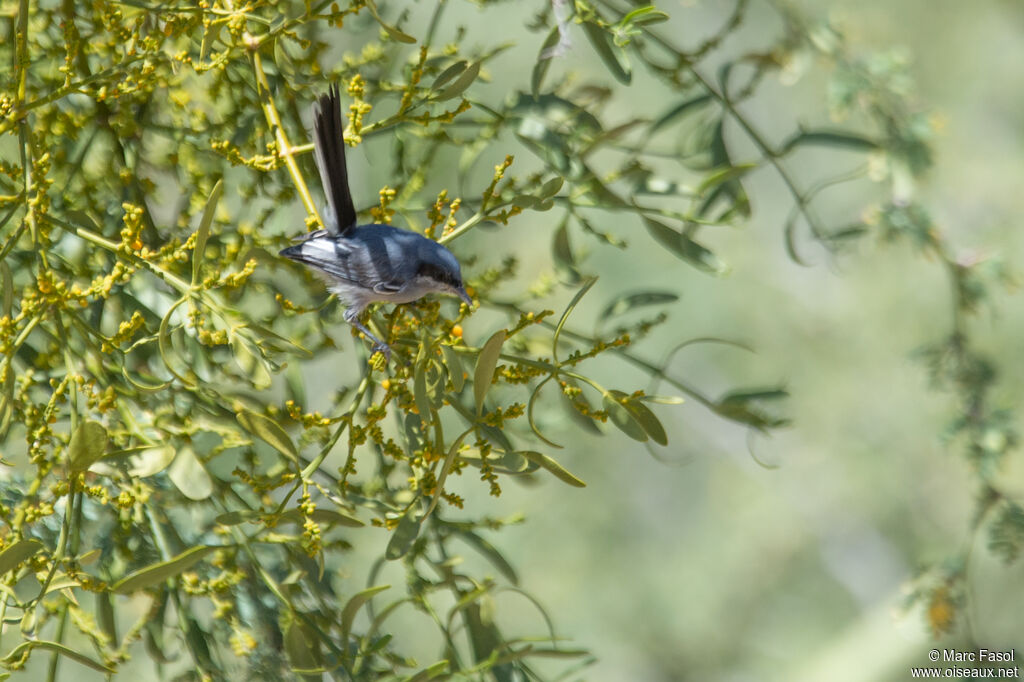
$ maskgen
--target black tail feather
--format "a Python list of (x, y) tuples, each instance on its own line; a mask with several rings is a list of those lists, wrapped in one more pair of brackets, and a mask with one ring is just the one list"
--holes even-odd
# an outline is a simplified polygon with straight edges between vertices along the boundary
[[(341, 118), (339, 93), (336, 85), (332, 85), (328, 93), (320, 97), (314, 117), (314, 145), (317, 164), (326, 197), (337, 221), (338, 233), (343, 234), (356, 225), (356, 214), (350, 192), (348, 181), (343, 133), (344, 129)], [(330, 225), (332, 220), (325, 221)]]

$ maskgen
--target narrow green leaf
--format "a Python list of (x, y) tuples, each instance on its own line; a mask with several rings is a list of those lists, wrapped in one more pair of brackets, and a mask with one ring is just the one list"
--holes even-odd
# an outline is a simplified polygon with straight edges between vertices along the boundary
[(646, 291), (620, 295), (612, 300), (601, 313), (600, 318), (605, 319), (626, 313), (640, 307), (670, 303), (678, 300), (679, 296), (673, 292), (663, 291)]
[(665, 429), (654, 413), (641, 402), (638, 400), (630, 398), (623, 398), (623, 404), (633, 417), (640, 425), (650, 438), (660, 445), (665, 446), (668, 444), (668, 439)]
[(243, 375), (248, 378), (256, 389), (263, 390), (271, 385), (272, 379), (267, 362), (261, 356), (250, 349), (247, 343), (238, 332), (233, 330), (229, 335), (229, 342), (234, 352), (234, 358)]
[(782, 146), (779, 154), (787, 154), (799, 145), (817, 145), (844, 148), (861, 151), (869, 151), (877, 149), (879, 146), (877, 142), (865, 136), (845, 131), (817, 130), (802, 131), (789, 138)]
[(455, 393), (460, 393), (464, 386), (464, 372), (461, 361), (456, 351), (450, 346), (442, 345), (441, 348), (444, 355), (447, 372)]
[(686, 401), (682, 397), (674, 396), (648, 395), (644, 395), (639, 398), (640, 401), (669, 405), (677, 405), (682, 404)]
[(531, 94), (536, 99), (539, 94), (541, 86), (552, 61), (551, 56), (543, 56), (559, 42), (560, 36), (558, 25), (552, 28), (540, 49), (537, 62), (534, 65), (531, 77)]
[(224, 513), (217, 516), (214, 520), (218, 525), (231, 526), (239, 525), (245, 522), (258, 520), (260, 517), (260, 513), (254, 510), (237, 510)]
[(236, 413), (237, 422), (250, 433), (256, 436), (273, 447), (279, 452), (290, 460), (297, 463), (299, 459), (298, 451), (290, 437), (284, 429), (270, 418), (244, 408)]
[(721, 261), (708, 249), (684, 234), (664, 224), (646, 217), (644, 221), (649, 233), (659, 242), (678, 257), (701, 270), (714, 274), (725, 274), (728, 270), (727, 266)]
[(401, 558), (407, 553), (418, 536), (421, 517), (410, 508), (402, 518), (394, 531), (385, 551), (385, 559), (394, 560)]
[(665, 22), (670, 16), (652, 5), (648, 5), (632, 10), (621, 19), (619, 24), (624, 26), (630, 24), (641, 24), (639, 25)]
[[(366, 525), (357, 518), (349, 514), (330, 509), (316, 508), (310, 517), (317, 523), (329, 525), (336, 525), (348, 527), (362, 527)], [(299, 509), (292, 509), (282, 514), (278, 518), (278, 523), (303, 523), (305, 516)]]
[(572, 249), (568, 233), (568, 214), (560, 223), (553, 236), (552, 249), (552, 254), (555, 265), (565, 272), (567, 279), (572, 283), (578, 282), (581, 278)]
[(430, 91), (438, 91), (465, 70), (468, 64), (467, 60), (459, 60), (448, 67), (437, 76), (430, 87)]
[(523, 456), (548, 471), (560, 480), (575, 487), (584, 487), (587, 485), (583, 481), (571, 473), (555, 460), (541, 453), (532, 451), (517, 451)]
[(758, 167), (757, 163), (743, 163), (719, 168), (710, 173), (701, 183), (696, 190), (697, 196), (702, 196), (710, 190), (727, 182), (736, 180)]
[(204, 208), (198, 229), (193, 253), (192, 266), (192, 286), (196, 286), (200, 280), (200, 273), (210, 229), (220, 197), (223, 191), (223, 180), (218, 180), (211, 192)]
[(590, 651), (583, 649), (557, 649), (532, 647), (529, 651), (529, 656), (538, 656), (552, 658), (575, 658), (590, 655)]
[(112, 598), (110, 592), (104, 591), (95, 593), (95, 600), (97, 617), (101, 630), (109, 637), (111, 642), (116, 645), (120, 640), (117, 630), (116, 617)]
[(36, 540), (19, 540), (0, 551), (0, 576), (4, 575), (10, 571), (18, 567), (27, 560), (44, 549), (44, 545)]
[(351, 631), (352, 625), (359, 610), (372, 599), (372, 597), (381, 592), (390, 588), (390, 585), (379, 585), (362, 590), (351, 597), (345, 605), (342, 611), (340, 622), (343, 642), (347, 641)]
[(213, 481), (191, 447), (186, 445), (181, 448), (168, 469), (168, 476), (181, 493), (190, 499), (198, 501), (208, 499), (213, 492)]
[(601, 59), (614, 77), (622, 83), (628, 85), (631, 81), (631, 71), (624, 51), (613, 44), (611, 36), (600, 26), (592, 21), (585, 21), (582, 25), (585, 33)]
[(410, 44), (414, 44), (417, 42), (415, 38), (403, 32), (397, 28), (386, 23), (380, 16), (374, 0), (365, 0), (365, 3), (371, 14), (377, 21), (388, 35), (399, 42)]
[(715, 413), (730, 420), (745, 424), (763, 432), (769, 429), (784, 426), (789, 423), (788, 419), (776, 416), (764, 409), (762, 403), (777, 401), (787, 398), (789, 393), (784, 390), (775, 388), (762, 390), (743, 390), (733, 392), (725, 396), (712, 408)]
[(108, 441), (107, 431), (103, 425), (97, 422), (88, 420), (82, 422), (75, 431), (70, 440), (68, 451), (70, 468), (72, 473), (85, 471), (105, 454)]
[(632, 414), (615, 396), (616, 392), (609, 392), (604, 394), (603, 399), (603, 406), (613, 424), (629, 437), (640, 442), (646, 442), (649, 438), (648, 434), (638, 422)]
[(0, 309), (0, 316), (9, 317), (11, 316), (13, 301), (13, 280), (10, 268), (5, 260), (0, 261), (0, 280), (2, 280), (3, 293), (2, 296), (2, 309)]
[(435, 95), (434, 99), (437, 101), (444, 101), (460, 95), (474, 82), (479, 75), (481, 67), (480, 61), (475, 61), (465, 68), (463, 72), (449, 85)]
[(652, 134), (669, 124), (687, 112), (700, 107), (712, 101), (712, 94), (702, 94), (684, 101), (664, 114), (656, 121), (652, 124), (651, 129)]
[(134, 477), (143, 478), (155, 475), (170, 466), (176, 457), (176, 452), (170, 444), (164, 444), (159, 446), (147, 448), (136, 454), (131, 455), (128, 460), (128, 474)]
[(482, 414), (484, 400), (492, 382), (502, 346), (507, 336), (506, 330), (500, 330), (491, 336), (483, 346), (478, 356), (474, 374), (474, 393), (477, 415)]
[(450, 665), (448, 660), (442, 660), (434, 663), (426, 668), (421, 670), (414, 675), (408, 678), (408, 682), (426, 682), (448, 674)]
[(573, 311), (583, 297), (597, 281), (597, 276), (587, 279), (570, 302), (563, 313), (556, 327), (553, 337), (552, 345), (553, 357), (557, 364), (558, 352), (558, 342), (562, 329)]
[(427, 391), (426, 368), (428, 361), (425, 357), (421, 345), (421, 350), (415, 366), (414, 373), (413, 389), (415, 403), (421, 420), (427, 425), (432, 419), (432, 412), (431, 405)]
[(213, 21), (205, 27), (201, 44), (200, 53), (200, 62), (205, 61), (206, 55), (210, 53), (213, 42), (217, 39), (225, 22), (219, 21)]
[(564, 178), (560, 177), (554, 177), (545, 182), (538, 191), (538, 196), (542, 198), (549, 198), (555, 196), (560, 191), (564, 184)]
[(284, 637), (284, 647), (289, 661), (294, 671), (312, 671), (322, 666), (322, 658), (317, 648), (318, 639), (303, 626), (297, 617), (293, 617), (285, 628)]
[(486, 559), (507, 579), (514, 585), (519, 585), (519, 578), (514, 568), (501, 554), (493, 545), (473, 531), (463, 530), (458, 532), (457, 536), (461, 538), (469, 544)]
[(102, 673), (113, 674), (115, 670), (88, 656), (57, 642), (37, 640), (23, 642), (17, 646), (4, 658), (0, 660), (7, 663), (20, 660), (26, 652), (35, 649), (42, 649), (54, 652), (78, 663)]
[[(494, 599), (489, 595), (485, 595), (482, 599), (469, 605), (463, 612), (475, 661), (479, 663), (490, 658), (498, 653), (498, 649), (503, 646), (503, 640), (493, 618), (494, 610)], [(491, 669), (492, 673), (499, 682), (510, 682), (515, 679), (507, 668), (502, 665)]]
[(202, 545), (190, 549), (167, 561), (158, 563), (138, 570), (126, 576), (111, 586), (111, 591), (117, 594), (129, 594), (161, 583), (169, 578), (177, 576), (186, 571), (212, 552), (216, 551), (219, 547)]

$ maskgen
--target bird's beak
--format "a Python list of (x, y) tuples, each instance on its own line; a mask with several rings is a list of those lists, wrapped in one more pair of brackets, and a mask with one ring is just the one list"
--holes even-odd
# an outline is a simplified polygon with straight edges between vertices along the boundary
[(468, 308), (472, 309), (473, 303), (471, 298), (466, 291), (464, 287), (459, 287), (453, 291), (466, 303)]

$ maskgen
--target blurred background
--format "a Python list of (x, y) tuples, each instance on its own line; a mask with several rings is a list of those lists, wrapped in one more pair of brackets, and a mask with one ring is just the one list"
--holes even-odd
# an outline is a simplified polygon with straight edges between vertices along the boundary
[[(699, 237), (730, 270), (720, 278), (689, 266), (657, 244), (630, 212), (588, 214), (596, 228), (631, 242), (625, 253), (573, 232), (582, 270), (601, 277), (572, 317), (572, 327), (591, 331), (606, 303), (622, 292), (656, 290), (678, 294), (664, 322), (636, 347), (637, 354), (657, 364), (680, 340), (714, 336), (748, 347), (696, 344), (675, 355), (670, 372), (715, 399), (739, 388), (784, 386), (791, 397), (775, 408), (792, 423), (768, 436), (752, 434), (696, 404), (651, 405), (668, 429), (669, 446), (648, 449), (613, 429), (597, 438), (543, 403), (538, 419), (545, 434), (566, 447), (550, 453), (588, 485), (578, 490), (545, 475), (526, 480), (501, 477), (503, 495), (494, 499), (473, 470), (446, 485), (466, 499), (466, 516), (523, 520), (487, 537), (517, 569), (523, 589), (545, 608), (566, 645), (592, 651), (595, 661), (566, 679), (830, 682), (906, 680), (934, 648), (1024, 649), (1024, 575), (1019, 564), (1004, 564), (989, 551), (987, 533), (971, 533), (979, 477), (959, 450), (941, 439), (957, 409), (953, 396), (935, 390), (918, 352), (950, 334), (953, 312), (949, 280), (941, 265), (908, 246), (863, 239), (836, 255), (800, 233), (801, 266), (788, 256), (783, 229), (793, 201), (777, 172), (763, 167), (742, 178), (754, 210), (742, 226), (705, 226)], [(1021, 179), (1024, 145), (1024, 5), (1009, 0), (966, 3), (949, 0), (807, 0), (797, 5), (810, 19), (827, 19), (843, 36), (853, 55), (905, 65), (912, 101), (932, 114), (934, 167), (904, 193), (923, 203), (959, 259), (1002, 259), (1019, 272), (1024, 250), (1017, 224), (1024, 207)], [(450, 3), (435, 46), (457, 38), (463, 24), (468, 54), (511, 43), (472, 86), (473, 101), (495, 105), (528, 86), (543, 32), (526, 28), (545, 3)], [(551, 286), (529, 308), (562, 310), (579, 285), (563, 281), (547, 255), (561, 211), (526, 212), (507, 227), (481, 226), (453, 243), (469, 280), (516, 254), (521, 270), (507, 289), (510, 298), (538, 281)], [(776, 145), (802, 125), (814, 130), (840, 124), (830, 119), (828, 73), (811, 62), (770, 72), (742, 112)], [(601, 120), (655, 119), (679, 101), (639, 68), (628, 88), (614, 82), (578, 25), (571, 26), (572, 50), (554, 61), (548, 79), (615, 86)], [(1018, 361), (1024, 324), (1018, 293), (992, 290), (990, 302), (969, 322), (974, 342), (1000, 367), (993, 403), (1020, 406), (1024, 364)], [(450, 187), (452, 196), (476, 197), (506, 153), (516, 153), (515, 173), (538, 171), (542, 163), (509, 133), (491, 143), (466, 174), (458, 173), (459, 150), (444, 148), (440, 174), (425, 179), (424, 196)], [(970, 558), (962, 603), (952, 632), (935, 638), (921, 603), (907, 606), (916, 577), (958, 555)], [(304, 409), (333, 413), (339, 386), (353, 385), (366, 365), (347, 329), (338, 319), (330, 331), (342, 346), (301, 365), (310, 398)], [(400, 134), (386, 128), (348, 153), (356, 205), (365, 209), (397, 172), (388, 159)], [(698, 45), (727, 22), (733, 3), (664, 0), (655, 4), (672, 18), (657, 29), (687, 49)], [(740, 25), (699, 67), (707, 75), (731, 55), (770, 48), (781, 31), (781, 14), (751, 1)], [(862, 179), (825, 194), (814, 206), (829, 227), (855, 223), (886, 198), (886, 185)], [(350, 553), (330, 561), (338, 595), (361, 590), (391, 535), (368, 528)], [(784, 159), (801, 186), (861, 164), (865, 156), (828, 148)], [(515, 590), (502, 590), (495, 597), (506, 633), (543, 635), (548, 629), (535, 603)], [(365, 13), (334, 34), (323, 72), (379, 38), (380, 27)], [(396, 642), (413, 640), (420, 665), (438, 659), (437, 633), (425, 615), (410, 608), (394, 626)], [(223, 203), (222, 236), (251, 235), (259, 204), (229, 192)], [(986, 476), (1008, 499), (1024, 499), (1024, 455), (1017, 450)], [(604, 356), (586, 368), (613, 389), (645, 389), (645, 375)], [(380, 3), (381, 11), (421, 38), (435, 3)], [(257, 227), (266, 243), (298, 233), (304, 212), (297, 199)], [(477, 345), (508, 320), (494, 310), (479, 310), (464, 322), (466, 343)], [(270, 256), (259, 271), (274, 291), (304, 289), (295, 269)], [(731, 122), (725, 136), (733, 163), (759, 160), (757, 151)], [(225, 175), (226, 188), (261, 177), (287, 182), (284, 171), (236, 167)], [(389, 562), (371, 581), (400, 590), (409, 578), (400, 562)], [(168, 222), (177, 189), (156, 189), (158, 223)], [(467, 549), (468, 575), (495, 575), (495, 568)], [(148, 680), (157, 664), (140, 653), (126, 668)], [(288, 101), (287, 126), (298, 132), (308, 108)], [(303, 73), (302, 95), (323, 91), (323, 74)], [(338, 447), (323, 469), (335, 472), (346, 454)], [(17, 679), (42, 679), (42, 658)], [(416, 48), (389, 43), (406, 61), (415, 58)], [(188, 86), (207, 96), (210, 85), (198, 75)], [(300, 293), (319, 304), (325, 298), (320, 288)], [(663, 131), (666, 157), (679, 140)], [(647, 387), (651, 393), (677, 394), (665, 385)]]
[[(755, 213), (749, 227), (702, 232), (732, 271), (723, 281), (713, 280), (654, 248), (642, 278), (617, 276), (613, 260), (595, 248), (586, 264), (601, 275), (595, 301), (624, 288), (668, 288), (681, 294), (666, 323), (640, 348), (655, 359), (680, 338), (717, 335), (751, 345), (755, 355), (726, 347), (698, 346), (679, 353), (672, 366), (676, 374), (718, 396), (738, 380), (783, 383), (792, 394), (786, 409), (794, 424), (771, 438), (753, 438), (692, 404), (656, 408), (670, 429), (670, 445), (652, 454), (616, 432), (602, 439), (562, 430), (560, 461), (587, 482), (587, 489), (568, 489), (552, 479), (535, 486), (506, 485), (502, 498), (487, 502), (483, 485), (465, 485), (469, 503), (491, 504), (494, 517), (524, 512), (526, 522), (490, 537), (520, 571), (523, 584), (554, 614), (557, 632), (592, 650), (599, 660), (578, 677), (597, 680), (904, 680), (934, 646), (968, 646), (1024, 649), (1024, 579), (1019, 566), (1004, 567), (969, 530), (975, 492), (968, 464), (939, 439), (953, 408), (949, 398), (931, 390), (926, 369), (912, 354), (950, 326), (948, 283), (942, 270), (903, 247), (861, 242), (855, 252), (836, 259), (807, 246), (808, 268), (786, 257), (782, 229), (790, 201), (777, 177), (765, 169), (745, 179)], [(958, 250), (1021, 262), (1022, 162), (1024, 155), (1024, 8), (1013, 2), (960, 3), (949, 0), (804, 2), (806, 13), (834, 21), (855, 53), (884, 52), (907, 61), (919, 102), (937, 116), (936, 165), (915, 191)], [(920, 610), (903, 608), (910, 582), (923, 566), (941, 561), (974, 542), (968, 583), (970, 630), (934, 641)], [(1020, 299), (997, 295), (997, 311), (984, 310), (972, 323), (979, 340), (1005, 369), (994, 398), (1005, 404), (1019, 405), (1024, 366), (1016, 361), (1021, 333)], [(796, 117), (804, 124), (828, 124), (824, 82), (812, 72), (792, 86), (772, 83), (747, 111), (763, 129), (775, 133), (773, 112), (780, 112), (780, 136)], [(661, 2), (688, 45), (721, 23), (727, 3)], [(856, 219), (865, 189), (856, 185), (820, 210)], [(500, 608), (514, 610), (525, 626), (543, 630), (539, 615), (524, 599), (512, 594), (499, 598)], [(735, 39), (756, 42), (775, 27), (754, 9)], [(656, 83), (638, 82), (637, 101), (662, 111)], [(586, 74), (590, 46), (577, 34), (570, 66)], [(1019, 452), (1000, 475), (1024, 484)], [(733, 158), (754, 155), (738, 141)], [(628, 231), (612, 222), (603, 226), (621, 235)], [(502, 231), (471, 238), (501, 240)]]

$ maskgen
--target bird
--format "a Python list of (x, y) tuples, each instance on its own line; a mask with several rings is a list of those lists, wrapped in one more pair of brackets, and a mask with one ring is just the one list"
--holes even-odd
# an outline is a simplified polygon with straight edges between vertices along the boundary
[(324, 228), (298, 236), (297, 243), (280, 251), (281, 256), (309, 267), (323, 279), (327, 287), (346, 307), (343, 318), (373, 342), (373, 352), (382, 352), (387, 362), (391, 359), (391, 348), (360, 322), (360, 316), (369, 304), (376, 302), (409, 303), (431, 293), (451, 294), (460, 297), (470, 309), (473, 303), (464, 286), (459, 261), (446, 247), (418, 233), (386, 224), (359, 224), (350, 191), (345, 155), (339, 93), (336, 85), (331, 85), (326, 94), (320, 96), (314, 109), (314, 155), (327, 202), (323, 218)]

